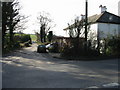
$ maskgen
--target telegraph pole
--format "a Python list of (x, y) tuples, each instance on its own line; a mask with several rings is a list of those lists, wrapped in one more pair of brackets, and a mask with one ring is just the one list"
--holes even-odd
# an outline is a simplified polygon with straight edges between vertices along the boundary
[(88, 20), (88, 0), (86, 0), (85, 5), (85, 49), (87, 52), (87, 32)]

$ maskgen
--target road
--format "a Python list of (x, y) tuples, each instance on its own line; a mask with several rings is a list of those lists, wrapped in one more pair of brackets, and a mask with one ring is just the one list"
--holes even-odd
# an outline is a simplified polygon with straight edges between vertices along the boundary
[(49, 54), (45, 53), (37, 53), (36, 50), (37, 45), (33, 43), (32, 47), (28, 47), (20, 50), (18, 50), (4, 57), (3, 56), (2, 65), (2, 80), (3, 78), (2, 83), (3, 88), (84, 88), (93, 87), (95, 86), (100, 87), (106, 84), (113, 83), (117, 83), (118, 81), (118, 59), (111, 60), (93, 61), (69, 61), (60, 59), (52, 58)]

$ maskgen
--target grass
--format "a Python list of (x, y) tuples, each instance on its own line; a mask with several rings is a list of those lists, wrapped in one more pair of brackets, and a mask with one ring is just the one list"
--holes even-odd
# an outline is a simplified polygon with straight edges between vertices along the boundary
[[(36, 43), (37, 38), (35, 34), (29, 34), (33, 42), (34, 40)], [(15, 34), (15, 36), (20, 36), (20, 34)]]
[(34, 34), (30, 34), (30, 36), (32, 40), (32, 41), (36, 41), (37, 39), (36, 35)]

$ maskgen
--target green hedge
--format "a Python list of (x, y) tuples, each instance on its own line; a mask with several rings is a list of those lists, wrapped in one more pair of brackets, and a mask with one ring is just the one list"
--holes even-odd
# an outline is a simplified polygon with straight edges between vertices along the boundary
[(106, 42), (106, 46), (107, 46), (106, 50), (106, 54), (109, 55), (120, 55), (120, 37), (113, 37), (112, 39), (108, 39)]
[(21, 48), (21, 43), (25, 44), (22, 46), (30, 46), (28, 45), (33, 43), (32, 42), (31, 38), (29, 34), (14, 34), (13, 41), (11, 44), (10, 39), (10, 35), (8, 34), (6, 34), (4, 42), (3, 53), (3, 54), (16, 49)]

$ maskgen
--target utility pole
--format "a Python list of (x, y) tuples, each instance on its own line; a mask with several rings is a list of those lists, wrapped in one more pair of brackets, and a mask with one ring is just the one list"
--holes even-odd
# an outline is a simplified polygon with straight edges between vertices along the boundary
[(87, 32), (88, 20), (88, 0), (86, 0), (85, 5), (85, 49), (87, 52)]

